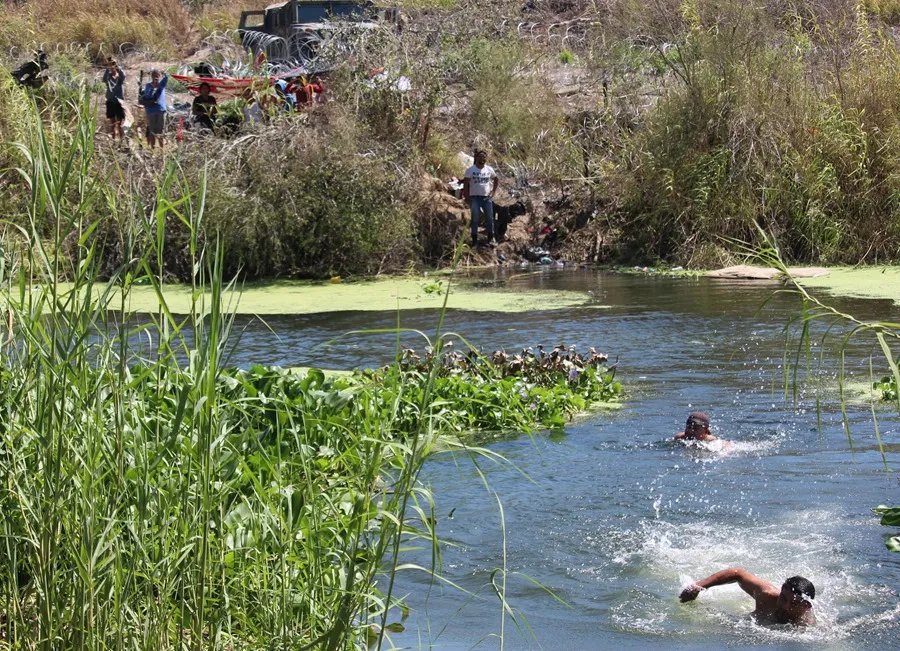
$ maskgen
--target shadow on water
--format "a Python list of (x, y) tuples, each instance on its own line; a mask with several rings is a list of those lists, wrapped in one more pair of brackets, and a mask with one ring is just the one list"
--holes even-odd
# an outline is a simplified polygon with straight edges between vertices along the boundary
[[(485, 284), (503, 283), (516, 290), (561, 289), (583, 292), (589, 302), (610, 307), (508, 314), (451, 312), (444, 326), (486, 349), (563, 343), (597, 348), (619, 359), (619, 376), (630, 396), (623, 410), (598, 413), (550, 436), (501, 438), (488, 444), (511, 463), (482, 468), (504, 504), (509, 571), (508, 600), (526, 617), (533, 633), (507, 627), (506, 649), (557, 648), (793, 648), (894, 649), (900, 636), (900, 556), (884, 549), (885, 532), (869, 508), (900, 497), (896, 476), (887, 473), (873, 437), (868, 404), (850, 405), (848, 416), (855, 436), (852, 448), (843, 430), (835, 395), (835, 368), (829, 360), (821, 382), (831, 388), (822, 407), (822, 428), (817, 430), (815, 397), (805, 388), (796, 406), (782, 396), (783, 328), (799, 307), (793, 297), (779, 295), (760, 312), (774, 285), (694, 279), (674, 279), (569, 271), (486, 276)], [(498, 508), (467, 460), (441, 453), (428, 462), (422, 478), (433, 486), (437, 501), (438, 533), (445, 541), (443, 574), (478, 596), (470, 597), (411, 572), (400, 579), (413, 611), (405, 632), (393, 640), (402, 647), (443, 649), (498, 648), (500, 606), (489, 585), (491, 573), (503, 562)], [(287, 366), (366, 367), (391, 360), (395, 336), (342, 339), (329, 347), (323, 344), (350, 330), (396, 326), (396, 313), (344, 313), (266, 319), (276, 335), (249, 319), (233, 361)], [(816, 583), (819, 626), (803, 631), (760, 627), (748, 619), (753, 603), (732, 585), (708, 591), (694, 604), (681, 605), (676, 596), (682, 583), (736, 564), (775, 582), (799, 573)], [(669, 440), (693, 408), (710, 412), (714, 433), (735, 443), (728, 453), (675, 446)], [(863, 318), (898, 319), (897, 307), (883, 301), (840, 300), (838, 306)], [(868, 381), (870, 344), (858, 342), (846, 353), (850, 379)], [(889, 462), (893, 464), (900, 441), (898, 419), (885, 417), (880, 424)], [(436, 323), (434, 311), (403, 312), (401, 325), (430, 332)], [(526, 574), (554, 590), (569, 606), (562, 605), (516, 573)], [(431, 552), (424, 550), (407, 559), (428, 566)]]

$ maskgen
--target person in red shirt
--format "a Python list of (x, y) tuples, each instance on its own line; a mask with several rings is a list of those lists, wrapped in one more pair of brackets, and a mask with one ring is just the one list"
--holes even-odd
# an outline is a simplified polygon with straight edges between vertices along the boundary
[(296, 77), (287, 88), (285, 92), (292, 92), (296, 98), (296, 103), (298, 110), (302, 107), (306, 106), (310, 106), (317, 101), (321, 101), (321, 97), (324, 92), (324, 86), (320, 78), (313, 77), (308, 80), (303, 77)]

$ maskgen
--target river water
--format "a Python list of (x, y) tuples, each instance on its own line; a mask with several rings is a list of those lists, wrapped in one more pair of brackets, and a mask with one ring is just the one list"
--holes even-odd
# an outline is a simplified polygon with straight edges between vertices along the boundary
[[(772, 298), (773, 284), (618, 275), (592, 271), (551, 271), (495, 278), (508, 287), (575, 290), (590, 296), (596, 307), (515, 314), (452, 312), (445, 326), (488, 350), (560, 343), (599, 349), (618, 359), (618, 376), (629, 394), (622, 410), (590, 414), (558, 432), (502, 437), (486, 445), (506, 463), (446, 454), (433, 456), (421, 476), (435, 493), (438, 532), (444, 541), (441, 574), (454, 588), (413, 570), (402, 572), (397, 586), (412, 608), (404, 633), (392, 637), (398, 647), (420, 649), (500, 649), (502, 608), (490, 581), (500, 582), (505, 562), (506, 597), (513, 614), (504, 618), (503, 649), (720, 648), (900, 649), (900, 554), (889, 553), (883, 542), (895, 529), (880, 526), (870, 507), (883, 503), (900, 504), (900, 485), (896, 476), (900, 431), (896, 411), (877, 410), (890, 473), (876, 444), (869, 403), (848, 404), (852, 441), (842, 427), (831, 355), (821, 376), (820, 429), (812, 386), (807, 382), (796, 404), (781, 392), (785, 325), (798, 309), (798, 300), (785, 294)], [(349, 330), (395, 326), (396, 312), (356, 312), (266, 319), (275, 334), (255, 323), (247, 325), (234, 361), (349, 368), (384, 363), (393, 355), (395, 337), (355, 335), (327, 344)], [(818, 626), (803, 630), (759, 627), (748, 618), (753, 602), (734, 585), (705, 591), (695, 603), (683, 605), (676, 598), (682, 583), (737, 564), (779, 585), (788, 576), (801, 574), (815, 583)], [(671, 444), (691, 409), (710, 413), (713, 432), (736, 443), (728, 455)], [(835, 305), (860, 317), (900, 320), (900, 310), (887, 301), (835, 299)], [(868, 355), (878, 350), (862, 339), (847, 350), (847, 370), (856, 380), (868, 381)], [(401, 326), (434, 331), (434, 312), (403, 312)], [(402, 560), (429, 566), (430, 550), (412, 550)], [(885, 368), (876, 355), (876, 374)]]

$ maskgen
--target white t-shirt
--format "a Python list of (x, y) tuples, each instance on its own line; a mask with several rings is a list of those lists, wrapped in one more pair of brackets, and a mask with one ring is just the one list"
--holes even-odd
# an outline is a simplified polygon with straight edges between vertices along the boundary
[(489, 196), (492, 188), (492, 179), (497, 178), (495, 171), (491, 166), (485, 164), (481, 169), (472, 164), (465, 172), (464, 177), (469, 180), (469, 196)]

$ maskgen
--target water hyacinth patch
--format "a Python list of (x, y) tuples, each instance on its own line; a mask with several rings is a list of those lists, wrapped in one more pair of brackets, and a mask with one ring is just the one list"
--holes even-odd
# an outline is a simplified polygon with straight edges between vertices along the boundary
[[(402, 351), (397, 365), (365, 373), (366, 377), (386, 387), (399, 381), (407, 393), (414, 392), (432, 367), (438, 369), (433, 388), (435, 401), (444, 407), (436, 416), (442, 428), (457, 432), (477, 430), (511, 430), (529, 431), (537, 427), (561, 427), (576, 413), (586, 410), (593, 404), (615, 400), (621, 396), (622, 386), (615, 378), (615, 366), (608, 366), (608, 357), (592, 348), (583, 356), (573, 347), (559, 345), (548, 352), (541, 346), (526, 349), (512, 356), (502, 350), (486, 355), (474, 350), (463, 352), (446, 349), (438, 354), (431, 348), (421, 357), (412, 348)], [(453, 409), (453, 405), (465, 397), (465, 410)], [(414, 418), (415, 414), (401, 411), (399, 417), (403, 419)]]
[(873, 389), (881, 393), (881, 400), (889, 402), (896, 401), (898, 397), (898, 388), (895, 378), (891, 376), (886, 376), (873, 383)]

